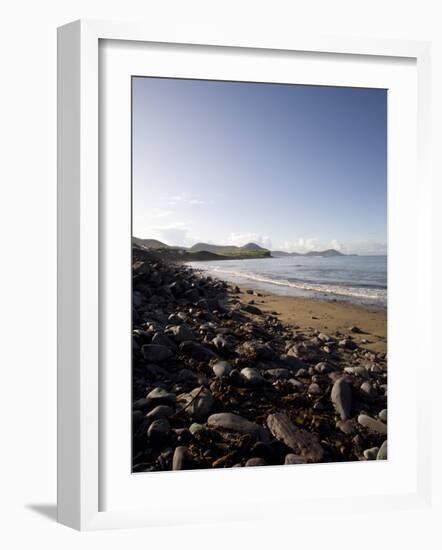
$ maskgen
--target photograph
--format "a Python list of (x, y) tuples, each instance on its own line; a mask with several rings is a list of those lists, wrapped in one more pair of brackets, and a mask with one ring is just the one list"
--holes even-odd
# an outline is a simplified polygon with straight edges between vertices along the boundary
[(132, 206), (131, 263), (132, 300), (132, 416), (132, 473), (387, 460), (387, 268), (388, 246), (387, 188), (387, 141), (388, 89), (282, 83), (131, 76)]

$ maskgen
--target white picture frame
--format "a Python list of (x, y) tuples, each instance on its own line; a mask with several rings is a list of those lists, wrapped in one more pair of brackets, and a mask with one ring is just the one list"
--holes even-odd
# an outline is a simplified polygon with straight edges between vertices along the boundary
[[(430, 251), (425, 247), (431, 220), (430, 185), (428, 173), (430, 102), (430, 43), (343, 37), (294, 37), (288, 41), (267, 43), (265, 39), (251, 41), (226, 34), (223, 39), (211, 39), (203, 34), (187, 36), (185, 31), (167, 36), (157, 36), (152, 29), (132, 24), (91, 21), (76, 21), (60, 28), (58, 34), (58, 282), (58, 517), (60, 523), (82, 530), (123, 527), (134, 527), (193, 521), (190, 515), (170, 514), (167, 518), (161, 509), (127, 507), (125, 503), (110, 510), (103, 510), (100, 486), (103, 482), (102, 455), (104, 450), (101, 415), (107, 410), (102, 405), (100, 338), (101, 330), (100, 303), (104, 297), (100, 284), (102, 263), (100, 212), (103, 207), (100, 183), (100, 68), (100, 41), (123, 41), (127, 44), (162, 43), (176, 46), (175, 51), (197, 45), (229, 49), (230, 54), (271, 51), (275, 53), (300, 52), (337, 55), (411, 59), (416, 63), (417, 81), (417, 109), (418, 123), (416, 132), (418, 181), (419, 268), (415, 273), (421, 290), (415, 301), (425, 323), (431, 306), (429, 281), (430, 265)], [(416, 487), (407, 494), (403, 492), (339, 497), (341, 510), (350, 509), (357, 503), (362, 509), (427, 506), (431, 498), (430, 436), (425, 419), (429, 413), (430, 404), (423, 391), (430, 374), (427, 367), (416, 384)], [(245, 510), (234, 510), (220, 519), (259, 518), (263, 500)], [(330, 496), (315, 492), (316, 498), (301, 500), (304, 513), (330, 505)], [(179, 481), (188, 479), (194, 485), (207, 483), (207, 478), (193, 472), (181, 472)], [(213, 516), (200, 506), (199, 520), (213, 520)], [(229, 475), (246, 475), (251, 483), (256, 472), (236, 471)], [(281, 490), (281, 502), (290, 503), (292, 498)]]

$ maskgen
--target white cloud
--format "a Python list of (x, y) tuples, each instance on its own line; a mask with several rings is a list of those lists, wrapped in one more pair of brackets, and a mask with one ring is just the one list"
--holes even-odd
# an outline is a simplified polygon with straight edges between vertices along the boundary
[(301, 237), (296, 240), (290, 241), (285, 241), (280, 248), (285, 251), (290, 252), (296, 252), (303, 253), (311, 251), (317, 251), (329, 249), (334, 249), (346, 254), (373, 255), (383, 255), (387, 254), (387, 244), (380, 242), (368, 241), (350, 241), (345, 243), (336, 239), (332, 239), (328, 241), (315, 238), (307, 238)]
[(285, 241), (281, 248), (285, 251), (290, 252), (300, 252), (302, 253), (319, 249), (320, 245), (319, 239), (315, 238), (307, 238), (301, 237), (296, 240), (292, 241)]
[(183, 222), (178, 222), (160, 226), (145, 228), (142, 235), (146, 238), (153, 238), (172, 246), (182, 246), (187, 247), (192, 245), (199, 240), (192, 235), (188, 224)]
[(163, 197), (163, 199), (167, 204), (172, 205), (182, 204), (197, 205), (203, 205), (207, 203), (198, 196), (194, 195), (188, 192), (184, 191), (174, 195)]
[(151, 209), (151, 210), (147, 212), (146, 216), (153, 218), (163, 218), (171, 216), (174, 212), (171, 210), (156, 207)]

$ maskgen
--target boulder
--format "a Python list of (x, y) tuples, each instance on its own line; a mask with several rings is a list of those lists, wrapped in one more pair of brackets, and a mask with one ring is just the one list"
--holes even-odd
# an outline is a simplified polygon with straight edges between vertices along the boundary
[(345, 379), (342, 377), (337, 379), (333, 385), (331, 392), (331, 400), (334, 406), (336, 411), (340, 416), (343, 421), (347, 420), (351, 416), (352, 398), (352, 392), (351, 387)]

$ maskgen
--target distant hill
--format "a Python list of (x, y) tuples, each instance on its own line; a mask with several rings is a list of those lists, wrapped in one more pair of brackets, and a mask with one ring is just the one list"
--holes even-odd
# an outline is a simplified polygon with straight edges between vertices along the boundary
[(346, 255), (334, 249), (326, 249), (328, 250), (320, 251), (311, 251), (304, 254), (306, 256), (315, 256), (328, 257), (338, 256), (342, 256)]
[(271, 257), (270, 251), (254, 243), (249, 243), (242, 247), (232, 246), (217, 245), (205, 243), (197, 243), (189, 248), (185, 247), (171, 246), (155, 239), (144, 239), (132, 237), (133, 246), (153, 252), (164, 259), (172, 261), (202, 261), (234, 259), (247, 259)]
[(206, 251), (207, 252), (211, 252), (218, 255), (233, 257), (271, 257), (270, 251), (254, 243), (249, 243), (241, 247), (233, 245), (219, 245), (204, 243), (197, 243), (187, 250), (191, 253)]
[(222, 259), (244, 259), (295, 256), (326, 257), (344, 256), (346, 255), (334, 249), (329, 249), (321, 251), (311, 251), (303, 254), (295, 252), (277, 251), (271, 251), (255, 243), (251, 242), (243, 246), (227, 245), (219, 245), (200, 242), (190, 247), (171, 246), (155, 239), (144, 239), (133, 237), (133, 244), (145, 249), (157, 252), (172, 260), (189, 261), (202, 261)]
[(277, 257), (296, 256), (301, 256), (302, 254), (295, 252), (289, 252), (291, 253), (284, 251), (271, 251), (272, 258), (273, 257)]
[(135, 237), (132, 238), (133, 243), (145, 248), (152, 250), (169, 248), (169, 245), (166, 244), (159, 241), (155, 239), (143, 239)]

